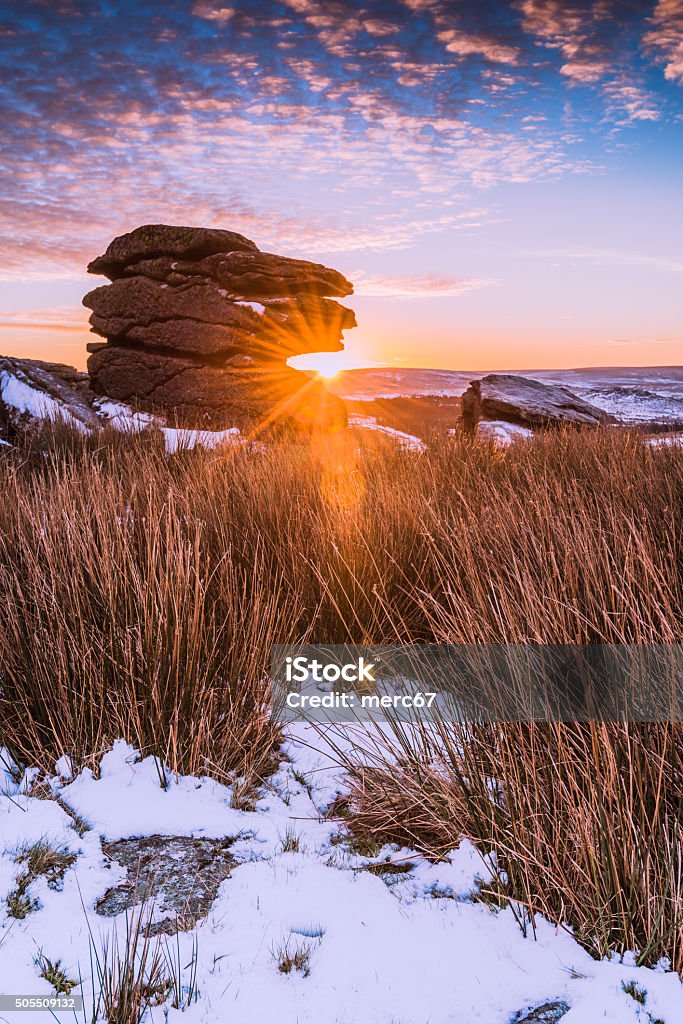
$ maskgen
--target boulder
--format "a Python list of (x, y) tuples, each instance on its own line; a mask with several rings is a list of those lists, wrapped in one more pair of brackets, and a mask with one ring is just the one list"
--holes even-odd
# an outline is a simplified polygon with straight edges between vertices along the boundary
[(91, 404), (92, 394), (89, 387), (88, 375), (66, 365), (27, 359), (0, 357), (0, 431), (10, 437), (17, 429), (47, 420), (60, 420), (85, 430), (97, 425), (98, 417)]
[(465, 429), (474, 433), (480, 420), (502, 421), (532, 428), (539, 428), (566, 425), (583, 427), (590, 426), (594, 427), (612, 420), (606, 413), (562, 387), (546, 384), (520, 376), (508, 374), (491, 374), (472, 382), (462, 398), (462, 416)]
[(144, 225), (113, 239), (102, 256), (98, 257), (88, 265), (88, 272), (106, 276), (113, 280), (121, 275), (123, 268), (137, 261), (162, 256), (198, 260), (214, 254), (236, 251), (257, 251), (256, 245), (241, 234), (219, 229), (151, 224)]
[(226, 302), (224, 293), (214, 284), (206, 282), (175, 288), (141, 276), (118, 280), (87, 293), (82, 300), (85, 306), (93, 311), (90, 321), (94, 333), (109, 338), (125, 337), (131, 328), (184, 320), (232, 328), (238, 338), (243, 333), (255, 333), (260, 323), (259, 315), (249, 306)]
[(205, 428), (269, 423), (279, 420), (327, 427), (345, 424), (345, 408), (340, 399), (326, 393), (322, 384), (285, 365), (291, 356), (312, 352), (343, 350), (343, 331), (356, 325), (354, 313), (333, 299), (352, 293), (352, 286), (342, 274), (319, 264), (260, 252), (253, 242), (232, 232), (149, 224), (113, 240), (104, 255), (90, 264), (89, 271), (106, 273), (113, 283), (91, 290), (82, 301), (92, 312), (90, 322), (93, 332), (106, 339), (106, 344), (89, 345), (88, 369), (93, 390), (98, 394), (136, 404), (145, 411), (170, 417), (180, 426), (201, 424)]

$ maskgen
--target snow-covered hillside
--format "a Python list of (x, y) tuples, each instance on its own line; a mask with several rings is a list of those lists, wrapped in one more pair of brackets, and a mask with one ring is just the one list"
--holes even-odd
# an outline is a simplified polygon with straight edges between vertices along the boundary
[[(683, 367), (618, 368), (611, 367), (568, 370), (515, 370), (510, 372), (548, 384), (554, 384), (564, 387), (625, 423), (683, 424)], [(358, 401), (407, 396), (461, 396), (472, 381), (492, 371), (460, 371), (424, 369), (374, 368), (344, 371), (328, 385), (341, 397)]]

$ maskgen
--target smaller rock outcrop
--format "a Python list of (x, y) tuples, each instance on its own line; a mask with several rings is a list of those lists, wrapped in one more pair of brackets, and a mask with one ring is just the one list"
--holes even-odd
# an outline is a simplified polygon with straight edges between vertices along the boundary
[(582, 427), (595, 427), (602, 423), (611, 422), (611, 417), (600, 409), (562, 387), (546, 384), (520, 376), (508, 374), (491, 374), (472, 382), (462, 398), (463, 427), (470, 433), (476, 433), (479, 421), (501, 421), (529, 428), (543, 428), (567, 425)]
[(11, 437), (16, 430), (44, 420), (61, 420), (84, 430), (98, 426), (99, 419), (91, 404), (93, 395), (89, 388), (88, 375), (64, 364), (9, 357), (0, 357), (0, 433)]

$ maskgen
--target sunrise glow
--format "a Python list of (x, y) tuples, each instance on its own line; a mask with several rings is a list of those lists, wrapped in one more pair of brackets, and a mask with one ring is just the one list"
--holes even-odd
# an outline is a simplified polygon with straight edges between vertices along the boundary
[(268, 0), (225, 7), (207, 0), (173, 6), (153, 0), (136, 8), (133, 31), (129, 5), (113, 3), (104, 17), (98, 5), (9, 3), (3, 7), (0, 43), (7, 74), (0, 91), (5, 137), (0, 274), (0, 351), (85, 365), (88, 334), (81, 298), (92, 285), (84, 266), (114, 236), (145, 222), (196, 224), (239, 230), (263, 249), (338, 267), (355, 286), (348, 300), (360, 326), (345, 337), (347, 362), (330, 355), (308, 365), (328, 378), (346, 366), (382, 364), (470, 369), (676, 364), (683, 358), (680, 294), (683, 252), (677, 225), (683, 218), (680, 160), (683, 141), (680, 3), (565, 4), (550, 0), (512, 0), (490, 5), (439, 0), (389, 0), (378, 10), (347, 0), (328, 5), (299, 0)]

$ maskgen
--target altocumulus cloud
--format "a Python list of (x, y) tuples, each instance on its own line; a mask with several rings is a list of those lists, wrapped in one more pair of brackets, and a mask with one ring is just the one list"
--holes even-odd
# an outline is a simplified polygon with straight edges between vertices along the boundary
[(354, 274), (355, 294), (360, 296), (399, 299), (427, 299), (437, 297), (452, 297), (493, 285), (495, 281), (491, 279), (459, 278), (445, 275), (425, 274), (402, 276), (370, 276), (359, 270)]
[[(149, 0), (137, 6), (123, 0), (7, 0), (0, 11), (0, 46), (5, 76), (0, 96), (4, 143), (0, 166), (0, 275), (26, 278), (76, 274), (113, 234), (149, 220), (191, 221), (235, 227), (267, 246), (301, 255), (410, 246), (418, 236), (437, 230), (461, 230), (480, 193), (502, 182), (527, 183), (594, 171), (600, 164), (599, 133), (665, 118), (670, 92), (681, 77), (681, 0), (661, 0), (650, 7), (627, 0), (527, 0), (460, 2), (441, 0), (233, 0)], [(571, 133), (563, 115), (565, 100), (572, 105)], [(529, 110), (538, 118), (529, 131)]]

